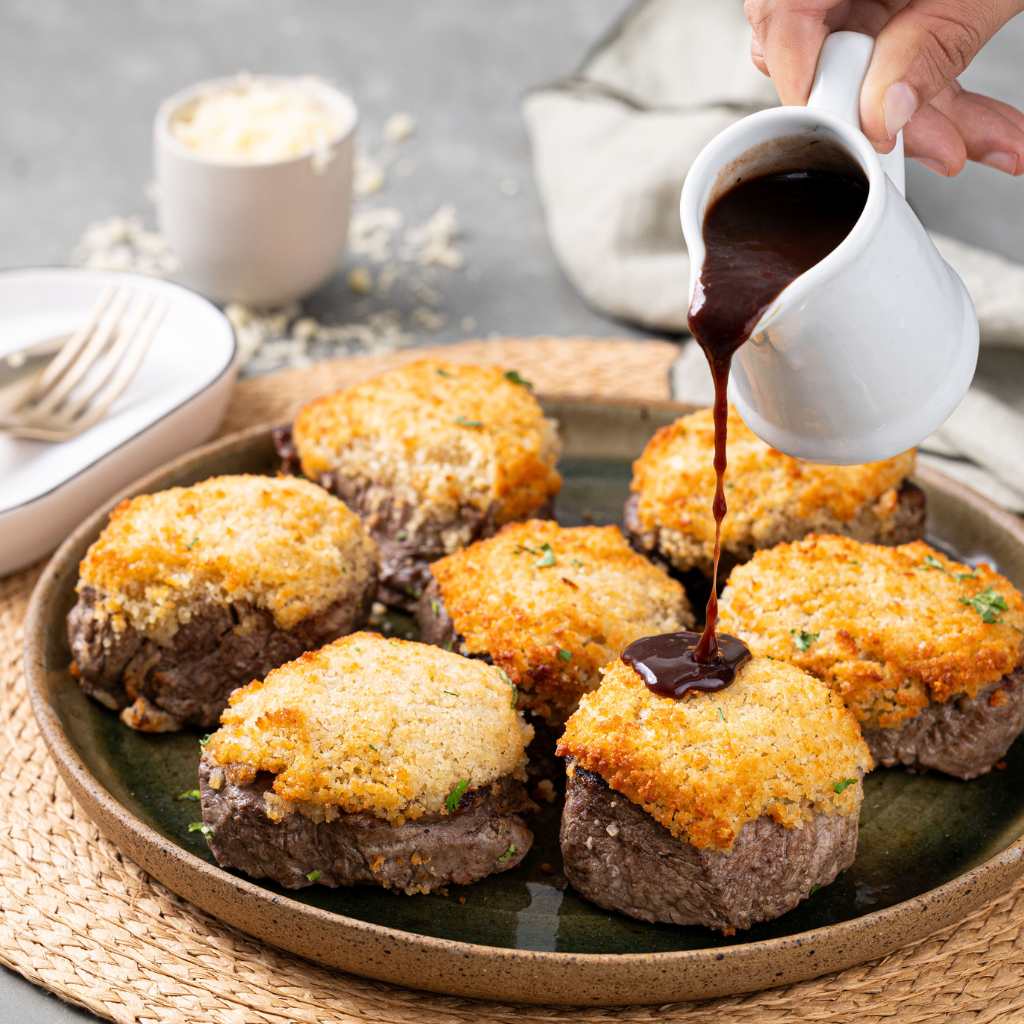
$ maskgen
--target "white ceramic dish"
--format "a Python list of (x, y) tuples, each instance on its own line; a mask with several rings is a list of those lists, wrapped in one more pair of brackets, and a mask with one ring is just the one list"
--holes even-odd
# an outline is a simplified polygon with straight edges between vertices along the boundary
[(112, 282), (128, 284), (140, 291), (156, 292), (166, 299), (169, 308), (140, 372), (103, 421), (80, 436), (58, 445), (17, 439), (0, 432), (0, 577), (31, 563), (56, 546), (95, 507), (144, 472), (210, 438), (221, 422), (237, 371), (235, 337), (229, 322), (215, 306), (179, 285), (139, 275), (57, 268), (0, 271), (0, 357), (37, 340), (68, 332), (84, 320), (103, 286)]
[[(158, 216), (161, 230), (180, 263), (177, 279), (213, 299), (264, 307), (288, 303), (314, 290), (336, 271), (347, 239), (353, 185), (354, 143), (358, 114), (350, 97), (317, 80), (304, 84), (328, 107), (339, 114), (344, 127), (323, 155), (312, 152), (279, 160), (256, 162), (225, 161), (202, 156), (185, 147), (174, 135), (170, 125), (175, 114), (207, 93), (230, 87), (239, 80), (230, 78), (200, 83), (169, 98), (159, 107), (154, 126)], [(270, 76), (258, 76), (258, 81), (276, 81)]]

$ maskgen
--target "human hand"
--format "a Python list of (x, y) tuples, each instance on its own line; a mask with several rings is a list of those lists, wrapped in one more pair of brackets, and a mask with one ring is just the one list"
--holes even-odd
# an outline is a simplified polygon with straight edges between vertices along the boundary
[(1012, 175), (1024, 174), (1024, 113), (1004, 101), (963, 90), (956, 80), (989, 39), (1014, 16), (1024, 11), (1024, 0), (745, 0), (745, 13), (753, 29), (752, 58), (759, 69), (772, 78), (783, 104), (804, 104), (808, 98), (822, 44), (829, 32), (845, 29), (876, 36), (875, 47), (860, 95), (861, 128), (879, 152), (890, 152), (902, 127), (906, 152), (937, 173), (948, 176), (959, 173), (968, 158)]

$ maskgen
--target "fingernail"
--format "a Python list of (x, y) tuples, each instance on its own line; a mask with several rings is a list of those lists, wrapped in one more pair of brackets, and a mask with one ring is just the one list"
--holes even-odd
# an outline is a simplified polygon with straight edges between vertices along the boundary
[(946, 165), (938, 161), (928, 158), (918, 158), (920, 163), (937, 174), (949, 177), (949, 170)]
[(981, 163), (1000, 171), (1010, 175), (1016, 175), (1018, 168), (1018, 160), (1016, 155), (1011, 153), (998, 151), (987, 154), (980, 159)]
[(894, 138), (913, 116), (918, 107), (918, 99), (915, 90), (904, 82), (898, 82), (888, 87), (884, 95), (883, 104), (883, 113), (886, 130), (890, 138)]

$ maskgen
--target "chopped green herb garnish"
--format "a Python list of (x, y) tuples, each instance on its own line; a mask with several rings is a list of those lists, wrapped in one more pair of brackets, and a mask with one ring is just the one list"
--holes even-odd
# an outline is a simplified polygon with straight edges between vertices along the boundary
[(529, 390), (533, 390), (533, 385), (527, 380), (520, 375), (518, 371), (513, 369), (513, 370), (506, 371), (504, 375), (506, 379), (513, 383), (524, 387)]
[(458, 697), (459, 695), (455, 692), (450, 690), (444, 689), (442, 692), (448, 695), (455, 696), (453, 697)]
[(408, 531), (404, 530), (398, 530), (395, 536), (398, 541), (403, 542), (408, 539)]
[(977, 580), (980, 575), (976, 572), (955, 573), (955, 578), (962, 581), (965, 580)]
[(820, 633), (814, 632), (810, 632), (802, 630), (789, 630), (794, 639), (795, 646), (802, 652), (806, 652), (813, 643), (818, 640)]
[(380, 752), (378, 747), (371, 743), (367, 745), (369, 746), (369, 748), (375, 752), (379, 753)]
[(497, 858), (497, 863), (504, 863), (511, 859), (518, 851), (515, 844), (510, 844), (506, 850)]
[(534, 564), (538, 568), (550, 567), (558, 563), (550, 543), (545, 542), (541, 547), (542, 557)]
[(188, 833), (199, 832), (205, 836), (208, 836), (213, 832), (210, 826), (201, 821), (197, 821), (189, 823), (188, 828)]
[(195, 545), (197, 544), (199, 539), (196, 535), (186, 546), (187, 550), (192, 550)]
[(183, 791), (175, 798), (178, 800), (200, 800), (200, 791), (197, 789)]
[(854, 784), (857, 780), (853, 778), (845, 778), (835, 782), (833, 785), (834, 792), (837, 794), (841, 794), (845, 789)]
[(431, 599), (430, 606), (432, 614), (436, 617), (440, 616), (441, 607), (439, 601), (435, 599)]
[(811, 888), (808, 895), (812, 896), (821, 889), (821, 884), (814, 884)]
[(573, 656), (571, 651), (563, 648), (559, 648), (558, 652), (558, 656), (561, 661), (567, 662), (571, 661)]
[(440, 367), (436, 369), (436, 373), (440, 376), (446, 378), (451, 378), (453, 375), (448, 371)]
[(722, 722), (726, 722), (726, 718), (722, 709), (722, 708), (718, 707), (717, 712), (718, 716)]
[(938, 559), (929, 554), (925, 556), (925, 558), (920, 568), (934, 570), (943, 572), (947, 572), (946, 566)]
[(571, 564), (575, 567), (580, 569), (585, 568), (585, 563), (576, 558), (571, 559)]
[(515, 554), (529, 553), (530, 554), (540, 554), (539, 550), (523, 544), (517, 544), (514, 549)]
[(469, 786), (469, 779), (461, 779), (455, 786), (445, 799), (445, 806), (447, 813), (451, 814), (456, 811), (461, 801)]
[(499, 667), (496, 666), (497, 670), (505, 681), (511, 688), (511, 702), (510, 706), (514, 709), (517, 705), (518, 697), (518, 691), (516, 685), (505, 671)]
[(443, 646), (443, 649), (450, 652), (453, 650), (454, 642), (454, 638), (450, 638), (446, 640)]
[(322, 874), (321, 869), (314, 869), (306, 874), (306, 877), (309, 882), (313, 883), (317, 882), (320, 878)]
[(199, 743), (200, 747), (203, 748), (205, 747), (211, 738), (212, 734), (207, 734), (200, 738)]
[(970, 598), (960, 597), (960, 603), (974, 608), (986, 624), (993, 624), (1001, 622), (1001, 613), (1009, 609), (1005, 598), (991, 587), (987, 588)]
[(481, 428), (483, 425), (482, 421), (470, 419), (464, 416), (457, 416), (454, 422), (458, 425), (471, 428)]

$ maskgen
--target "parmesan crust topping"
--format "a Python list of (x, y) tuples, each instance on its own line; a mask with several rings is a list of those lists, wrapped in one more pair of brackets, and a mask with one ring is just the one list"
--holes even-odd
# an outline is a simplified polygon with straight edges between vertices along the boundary
[(865, 725), (897, 727), (933, 701), (944, 702), (964, 693), (971, 697), (1021, 664), (1024, 632), (1024, 600), (1008, 580), (984, 564), (974, 568), (961, 564), (921, 541), (897, 547), (874, 545), (825, 534), (760, 552), (748, 563), (733, 570), (721, 600), (721, 628), (742, 638), (755, 654), (786, 660), (831, 685)]
[(856, 815), (862, 799), (861, 776), (873, 763), (853, 717), (834, 694), (814, 678), (785, 663), (754, 657), (740, 668), (732, 685), (713, 693), (692, 692), (680, 700), (653, 695), (634, 670), (619, 660), (607, 668), (599, 690), (584, 696), (558, 744), (558, 753), (601, 776), (609, 786), (636, 803), (676, 837), (700, 848), (730, 849), (744, 824), (766, 815), (787, 828), (799, 828), (813, 813)]
[(179, 487), (126, 500), (113, 511), (108, 524), (80, 564), (79, 593), (90, 587), (96, 592), (97, 613), (110, 618), (117, 632), (130, 625), (158, 642), (166, 642), (200, 603), (247, 602), (271, 612), (277, 625), (286, 629), (363, 589), (376, 563), (376, 548), (354, 513), (323, 489), (304, 480), (240, 475), (214, 477), (190, 487)]
[(491, 366), (462, 365), (434, 360), (418, 360), (306, 405), (297, 415), (292, 433), (303, 471), (311, 480), (333, 472), (388, 488), (398, 503), (429, 510), (436, 519), (456, 519), (463, 507), (492, 512), (498, 525), (528, 515), (549, 501), (560, 489), (561, 479), (555, 468), (559, 452), (555, 423), (547, 419), (528, 387), (514, 372)]
[[(868, 509), (877, 521), (881, 534), (897, 507), (897, 488), (913, 471), (916, 455), (912, 450), (882, 462), (855, 466), (825, 466), (800, 461), (775, 450), (757, 437), (730, 405), (728, 423), (726, 496), (730, 510), (722, 526), (722, 547), (729, 551), (751, 551), (793, 537), (794, 522), (806, 526), (802, 532), (836, 530)], [(631, 490), (639, 496), (638, 515), (642, 531), (658, 533), (660, 548), (682, 568), (710, 568), (713, 555), (715, 524), (709, 512), (716, 484), (713, 465), (714, 429), (712, 410), (705, 408), (658, 430), (634, 465)]]
[(692, 625), (693, 618), (682, 586), (631, 549), (616, 526), (563, 528), (553, 521), (535, 520), (507, 525), (499, 534), (431, 564), (443, 603), (468, 654), (487, 655), (518, 685), (522, 704), (553, 722), (563, 721), (575, 708), (581, 694), (598, 686), (599, 669), (639, 636), (672, 631)]
[(258, 771), (275, 774), (267, 802), (268, 815), (276, 819), (297, 810), (316, 818), (366, 811), (395, 825), (430, 814), (453, 814), (463, 793), (489, 786), (505, 776), (525, 778), (525, 748), (534, 733), (513, 706), (511, 683), (498, 668), (427, 645), (360, 632), (304, 655), (232, 694), (220, 728), (210, 739), (204, 751), (236, 784), (250, 783)]

